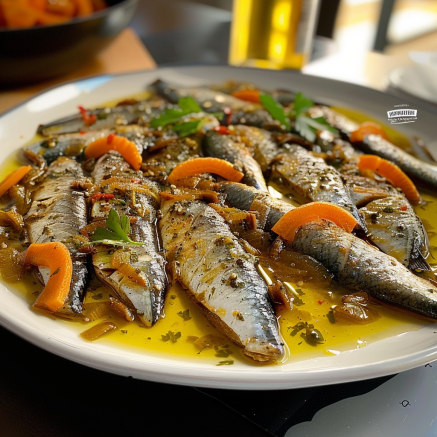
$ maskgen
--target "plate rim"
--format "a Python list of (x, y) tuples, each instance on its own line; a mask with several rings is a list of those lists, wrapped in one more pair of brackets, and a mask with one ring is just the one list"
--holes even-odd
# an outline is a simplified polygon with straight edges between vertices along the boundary
[[(329, 376), (338, 371), (343, 371), (343, 377), (334, 379), (320, 377), (323, 372), (315, 371), (316, 377), (311, 380), (297, 382), (286, 378), (286, 373), (274, 372), (263, 372), (268, 376), (268, 380), (259, 380), (256, 373), (223, 369), (219, 369), (212, 365), (210, 370), (201, 373), (200, 379), (198, 373), (188, 372), (178, 375), (170, 374), (166, 367), (152, 365), (145, 375), (143, 370), (119, 363), (115, 366), (109, 366), (105, 359), (99, 360), (95, 357), (90, 357), (86, 350), (72, 351), (76, 347), (64, 344), (55, 338), (48, 337), (39, 331), (33, 332), (30, 336), (26, 325), (20, 324), (0, 307), (0, 324), (10, 331), (33, 344), (47, 351), (86, 366), (121, 375), (158, 382), (170, 383), (202, 387), (255, 390), (285, 389), (327, 385), (375, 378), (381, 376), (385, 376), (407, 370), (437, 359), (437, 345), (406, 356), (399, 363), (399, 356), (389, 360), (379, 361), (366, 365), (366, 369), (362, 369), (363, 365), (357, 364), (346, 369), (342, 369), (334, 367), (324, 370), (323, 374)], [(98, 78), (104, 78), (110, 81), (117, 78), (146, 75), (150, 73), (159, 74), (160, 71), (174, 71), (197, 68), (206, 69), (218, 66), (190, 65), (188, 66), (176, 66), (131, 72), (106, 75), (97, 75), (79, 79), (75, 79), (47, 88), (12, 107), (0, 114), (0, 126), (5, 116), (9, 115), (23, 107), (33, 100), (53, 90), (69, 84), (75, 84)], [(295, 71), (286, 72), (292, 75), (304, 76), (309, 80), (319, 81), (327, 83), (334, 83), (339, 86), (349, 85), (352, 89), (358, 88), (367, 92), (371, 91), (380, 96), (396, 97), (380, 91), (355, 84), (316, 76), (305, 75)], [(242, 68), (220, 65), (228, 71), (242, 70)], [(184, 366), (179, 363), (179, 367), (190, 369), (193, 365), (188, 365), (188, 360)], [(435, 116), (437, 111), (431, 111), (427, 108), (420, 108)], [(278, 70), (264, 70), (267, 74), (276, 73)], [(299, 371), (295, 375), (312, 373)], [(372, 372), (375, 366), (379, 369), (376, 374)], [(252, 68), (244, 68), (250, 71), (259, 71)], [(356, 371), (360, 369), (365, 370), (365, 374)]]

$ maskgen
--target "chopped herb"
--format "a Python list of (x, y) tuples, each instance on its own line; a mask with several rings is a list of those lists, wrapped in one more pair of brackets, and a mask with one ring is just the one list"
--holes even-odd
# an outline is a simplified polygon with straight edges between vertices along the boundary
[(202, 110), (194, 98), (187, 96), (189, 97), (183, 97), (178, 100), (178, 106), (182, 109), (180, 110), (185, 111), (188, 113), (195, 113), (202, 112)]
[(175, 125), (173, 129), (177, 132), (178, 132), (180, 137), (185, 137), (189, 135), (194, 134), (199, 131), (206, 122), (208, 118), (203, 118), (199, 120), (185, 122), (181, 123)]
[(111, 210), (106, 221), (106, 226), (108, 229), (98, 226), (95, 232), (91, 237), (92, 243), (100, 243), (114, 245), (127, 245), (131, 244), (138, 245), (143, 245), (143, 242), (136, 242), (130, 239), (128, 235), (131, 231), (129, 218), (124, 214), (120, 217), (115, 209), (111, 209)]
[(316, 138), (316, 130), (327, 130), (338, 135), (338, 130), (329, 125), (329, 124), (324, 117), (313, 118), (305, 115), (312, 106), (314, 106), (314, 102), (310, 99), (306, 97), (301, 93), (298, 93), (295, 98), (294, 107), (291, 113), (296, 118), (295, 125), (295, 130), (303, 137), (312, 143)]
[(177, 314), (181, 317), (186, 321), (190, 320), (192, 318), (189, 314), (189, 309), (186, 309), (186, 310), (178, 312)]
[(295, 116), (305, 113), (313, 106), (314, 106), (314, 102), (310, 99), (306, 97), (300, 92), (295, 96), (294, 106), (292, 112)]
[(120, 332), (124, 334), (125, 334), (129, 331), (125, 330), (121, 330)]
[(215, 365), (218, 366), (226, 365), (230, 365), (234, 364), (234, 360), (224, 360), (226, 361), (221, 361), (217, 364)]
[(170, 295), (171, 300), (172, 299), (176, 299), (177, 296), (175, 295)]
[(202, 112), (202, 110), (195, 100), (191, 97), (184, 97), (178, 100), (178, 108), (174, 109), (167, 109), (159, 116), (152, 119), (150, 123), (151, 127), (156, 128), (162, 127), (179, 122), (183, 116), (193, 113), (197, 113)]
[(306, 324), (303, 322), (299, 322), (291, 328), (293, 328), (293, 329), (290, 334), (290, 335), (294, 337), (300, 331), (306, 328)]
[(300, 306), (305, 305), (304, 301), (298, 297), (297, 296), (293, 298), (293, 304), (297, 306)]
[(288, 131), (292, 130), (291, 129), (290, 123), (288, 118), (284, 110), (283, 106), (274, 100), (273, 97), (267, 94), (260, 94), (260, 101), (266, 109), (274, 119), (279, 121), (284, 128)]
[(327, 317), (330, 323), (332, 324), (336, 323), (336, 321), (332, 310), (330, 310), (327, 315)]
[(198, 336), (187, 336), (186, 341), (190, 343), (192, 343), (196, 342), (199, 338)]
[(322, 334), (319, 330), (314, 328), (314, 325), (310, 324), (306, 324), (306, 330), (300, 334), (303, 339), (310, 345), (313, 346), (317, 346), (317, 344), (321, 344), (324, 342), (324, 338)]
[(169, 331), (168, 332), (166, 335), (161, 335), (162, 339), (163, 342), (171, 341), (172, 343), (176, 343), (177, 341), (181, 336), (181, 332), (173, 333), (175, 332)]
[(222, 358), (226, 358), (233, 353), (233, 351), (228, 349), (229, 346), (227, 345), (221, 348), (217, 346), (214, 347), (214, 348), (216, 352), (215, 356), (218, 357)]
[(303, 290), (299, 288), (294, 290), (298, 293), (298, 295), (302, 296), (306, 294), (302, 291)]

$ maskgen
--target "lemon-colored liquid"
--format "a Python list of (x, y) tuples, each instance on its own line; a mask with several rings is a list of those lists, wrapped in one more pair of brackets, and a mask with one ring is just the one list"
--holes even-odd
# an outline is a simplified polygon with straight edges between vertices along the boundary
[[(341, 303), (341, 296), (344, 291), (334, 284), (328, 289), (323, 289), (312, 283), (291, 283), (296, 288), (300, 288), (305, 294), (300, 297), (304, 304), (288, 311), (278, 306), (277, 313), (282, 335), (288, 349), (284, 362), (298, 361), (305, 358), (327, 355), (335, 355), (344, 351), (363, 347), (372, 342), (417, 329), (434, 322), (429, 319), (382, 304), (373, 307), (382, 318), (372, 323), (362, 325), (338, 321), (332, 325), (327, 316), (331, 306)], [(86, 329), (105, 320), (109, 320), (115, 323), (118, 328), (95, 341), (115, 345), (122, 348), (131, 348), (152, 354), (176, 356), (180, 359), (189, 360), (206, 360), (213, 365), (225, 360), (241, 361), (249, 365), (260, 365), (240, 354), (239, 347), (230, 342), (211, 325), (196, 306), (186, 295), (179, 285), (173, 285), (168, 291), (165, 303), (165, 317), (160, 320), (151, 328), (146, 328), (136, 322), (129, 323), (112, 313), (108, 316), (94, 322), (85, 322), (79, 317), (74, 321), (67, 321), (59, 319), (59, 323), (66, 323), (79, 334)], [(431, 248), (431, 266), (437, 273), (437, 264), (433, 265), (432, 260), (437, 258), (437, 234), (434, 225), (437, 214), (437, 197), (421, 193), (426, 204), (415, 207), (417, 215), (422, 219), (429, 236)], [(311, 323), (322, 333), (325, 341), (317, 346), (308, 345), (299, 334), (291, 337), (292, 327), (301, 321)], [(29, 304), (29, 310), (42, 288), (31, 275), (27, 275), (21, 284), (7, 284), (9, 288), (23, 296)], [(215, 348), (207, 348), (200, 350), (193, 345), (193, 337), (201, 337), (209, 334), (223, 338), (222, 345), (229, 345), (229, 350), (233, 352), (226, 358), (218, 356)], [(107, 300), (112, 292), (103, 286), (86, 294), (85, 302), (95, 302)], [(0, 167), (0, 180), (21, 165), (14, 152)], [(176, 342), (162, 340), (169, 331), (182, 334)], [(189, 320), (185, 320), (178, 314), (189, 309)], [(349, 111), (348, 116), (356, 119)]]
[[(305, 10), (304, 18), (302, 14), (303, 0), (234, 0), (233, 17), (229, 55), (229, 64), (240, 66), (242, 65), (263, 68), (285, 68), (300, 69), (305, 65), (309, 57), (310, 41), (301, 41), (312, 37), (312, 31), (307, 28), (313, 25), (310, 15), (317, 11)], [(304, 0), (308, 3), (311, 0)]]

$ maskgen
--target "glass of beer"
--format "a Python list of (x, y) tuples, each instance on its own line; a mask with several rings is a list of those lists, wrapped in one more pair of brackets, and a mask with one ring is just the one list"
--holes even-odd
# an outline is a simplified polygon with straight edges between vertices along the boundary
[(318, 12), (319, 0), (234, 0), (229, 59), (230, 65), (280, 69), (287, 68), (300, 69), (307, 63), (310, 57)]

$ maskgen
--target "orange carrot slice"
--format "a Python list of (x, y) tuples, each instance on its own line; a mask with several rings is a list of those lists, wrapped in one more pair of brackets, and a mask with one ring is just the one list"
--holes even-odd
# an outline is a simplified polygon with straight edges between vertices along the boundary
[(31, 244), (24, 254), (23, 262), (25, 265), (44, 266), (50, 268), (50, 277), (44, 289), (34, 304), (34, 307), (46, 310), (50, 312), (55, 312), (63, 306), (70, 290), (70, 286), (72, 275), (72, 262), (70, 254), (66, 246), (58, 241), (49, 243)]
[(139, 170), (142, 162), (142, 158), (135, 144), (127, 139), (110, 133), (109, 137), (100, 138), (89, 144), (85, 150), (85, 156), (87, 159), (92, 158), (98, 158), (112, 150), (119, 152), (122, 156), (135, 170)]
[(248, 90), (242, 90), (231, 93), (231, 95), (241, 100), (254, 103), (260, 103), (260, 92), (257, 90), (252, 90), (246, 89)]
[(325, 202), (311, 202), (313, 203), (306, 204), (294, 209), (285, 214), (274, 226), (272, 230), (290, 243), (293, 241), (298, 228), (310, 222), (322, 219), (328, 220), (334, 223), (348, 232), (352, 232), (358, 221), (348, 212), (337, 205)]
[(18, 183), (32, 168), (30, 165), (28, 166), (23, 166), (11, 173), (0, 183), (0, 198), (4, 194), (12, 187)]
[(74, 0), (75, 3), (77, 8), (77, 12), (76, 15), (80, 17), (81, 16), (86, 16), (92, 14), (94, 10), (93, 11), (93, 6), (90, 0)]
[(389, 140), (387, 135), (380, 125), (372, 122), (363, 122), (356, 131), (352, 132), (350, 136), (350, 141), (353, 143), (359, 142), (363, 142), (366, 136), (373, 134), (381, 136), (384, 139), (388, 141)]
[(401, 189), (409, 201), (416, 203), (420, 202), (420, 195), (414, 184), (408, 176), (395, 164), (389, 161), (374, 155), (361, 155), (358, 167), (360, 172), (364, 173), (368, 170), (370, 170), (381, 176), (385, 177), (392, 185)]
[(176, 184), (179, 179), (205, 173), (214, 173), (230, 181), (238, 182), (243, 178), (244, 174), (241, 172), (235, 169), (233, 165), (227, 161), (216, 158), (212, 158), (197, 158), (186, 161), (176, 166), (168, 177), (168, 182), (171, 184)]

